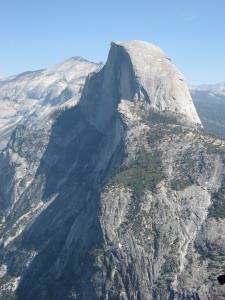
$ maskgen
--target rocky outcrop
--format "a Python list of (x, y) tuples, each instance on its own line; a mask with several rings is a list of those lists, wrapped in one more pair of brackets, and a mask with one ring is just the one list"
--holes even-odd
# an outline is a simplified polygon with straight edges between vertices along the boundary
[(179, 72), (169, 58), (157, 47), (149, 43), (138, 41), (120, 43), (122, 42), (112, 43), (107, 63), (101, 72), (91, 77), (82, 96), (81, 105), (89, 121), (100, 129), (105, 128), (105, 123), (110, 121), (115, 112), (119, 103), (123, 100), (142, 103), (145, 107), (145, 111), (151, 109), (155, 109), (161, 112), (168, 112), (175, 115), (178, 115), (181, 122), (188, 122), (189, 124), (201, 124), (192, 101), (188, 88), (184, 81), (183, 75)]
[[(0, 178), (1, 230), (0, 267), (1, 299), (36, 300), (88, 299), (159, 300), (222, 299), (225, 295), (223, 290), (217, 283), (216, 278), (223, 270), (225, 208), (224, 204), (225, 162), (225, 142), (205, 134), (200, 127), (200, 123), (189, 94), (185, 94), (186, 84), (180, 80), (182, 87), (176, 84), (176, 69), (157, 47), (143, 42), (113, 43), (106, 65), (87, 79), (79, 104), (56, 115), (49, 126), (42, 126), (48, 132), (41, 148), (37, 142), (41, 140), (25, 128), (17, 128), (0, 160), (3, 172)], [(157, 81), (161, 84), (160, 92), (154, 88)], [(174, 96), (173, 104), (170, 103), (170, 96)]]

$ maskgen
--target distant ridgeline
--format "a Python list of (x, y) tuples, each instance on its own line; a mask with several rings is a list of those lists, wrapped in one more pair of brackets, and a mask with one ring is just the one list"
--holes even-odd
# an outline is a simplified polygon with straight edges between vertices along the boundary
[(204, 127), (206, 131), (216, 136), (221, 137), (225, 139), (225, 87), (219, 89), (209, 85), (206, 90), (201, 87), (192, 87), (191, 92), (195, 106)]

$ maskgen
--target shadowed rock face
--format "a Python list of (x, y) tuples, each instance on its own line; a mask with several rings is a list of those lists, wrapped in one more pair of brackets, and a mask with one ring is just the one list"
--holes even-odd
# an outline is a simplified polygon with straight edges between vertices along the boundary
[(219, 283), (222, 285), (224, 285), (225, 283), (225, 275), (219, 275), (221, 276), (217, 276), (219, 277), (217, 278)]
[[(29, 127), (23, 126), (16, 129), (7, 148), (1, 153), (0, 164), (2, 170), (0, 177), (0, 203), (2, 210), (1, 222), (0, 275), (0, 294), (3, 300), (14, 297), (18, 300), (106, 299), (139, 300), (178, 300), (219, 299), (225, 296), (217, 281), (217, 275), (223, 273), (225, 222), (224, 190), (225, 184), (225, 142), (207, 135), (195, 125), (200, 123), (190, 98), (185, 93), (185, 84), (176, 87), (176, 69), (158, 48), (148, 43), (135, 41), (126, 43), (113, 43), (105, 66), (87, 79), (79, 104), (75, 107), (60, 112), (52, 121), (51, 126), (44, 125), (41, 131), (31, 131)], [(173, 95), (175, 99), (172, 106), (168, 97)], [(161, 90), (153, 89), (159, 81)]]

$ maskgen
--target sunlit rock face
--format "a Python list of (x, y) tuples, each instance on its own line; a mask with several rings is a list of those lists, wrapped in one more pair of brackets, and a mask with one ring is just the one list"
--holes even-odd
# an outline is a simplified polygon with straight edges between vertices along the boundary
[(155, 109), (161, 112), (168, 112), (179, 116), (179, 120), (185, 122), (192, 124), (201, 124), (200, 120), (197, 114), (194, 106), (187, 86), (182, 75), (163, 51), (159, 48), (149, 43), (140, 41), (133, 41), (129, 42), (112, 42), (107, 63), (101, 72), (90, 78), (89, 82), (83, 95), (81, 104), (89, 119), (96, 126), (101, 126), (100, 123), (109, 122), (118, 104), (123, 100), (128, 100), (132, 102), (138, 102), (145, 105), (145, 110), (150, 109)]
[(0, 113), (0, 149), (5, 147), (13, 130), (18, 125), (29, 119), (29, 123), (33, 123), (36, 127), (40, 122), (42, 127), (49, 115), (54, 112), (55, 109), (62, 107), (75, 105), (79, 99), (83, 88), (86, 77), (92, 72), (96, 71), (101, 65), (90, 62), (79, 57), (73, 57), (53, 67), (43, 70), (25, 72), (16, 76), (2, 79), (0, 77), (0, 104), (1, 108)]
[(225, 207), (224, 203), (225, 181), (225, 142), (204, 133), (183, 79), (172, 63), (160, 49), (148, 43), (135, 41), (112, 44), (106, 65), (88, 76), (78, 105), (57, 113), (37, 130), (30, 130), (29, 122), (15, 129), (5, 150), (1, 153), (0, 162), (1, 245), (0, 252), (0, 299), (35, 300), (89, 299), (156, 300), (200, 300), (223, 299), (225, 295), (222, 287), (218, 285), (217, 277), (223, 273), (223, 262), (225, 254)]

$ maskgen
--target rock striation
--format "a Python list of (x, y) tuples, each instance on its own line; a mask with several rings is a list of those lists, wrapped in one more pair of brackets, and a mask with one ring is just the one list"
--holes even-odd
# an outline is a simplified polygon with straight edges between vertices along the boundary
[(133, 41), (129, 42), (112, 42), (108, 59), (104, 68), (96, 75), (91, 77), (82, 96), (81, 104), (89, 120), (96, 126), (100, 126), (100, 122), (104, 123), (110, 120), (118, 105), (123, 100), (127, 100), (133, 102), (139, 102), (145, 105), (145, 110), (154, 109), (161, 112), (167, 112), (179, 115), (179, 119), (182, 119), (190, 124), (202, 124), (197, 114), (194, 106), (187, 86), (182, 75), (177, 69), (168, 57), (161, 49), (149, 43), (140, 41)]

